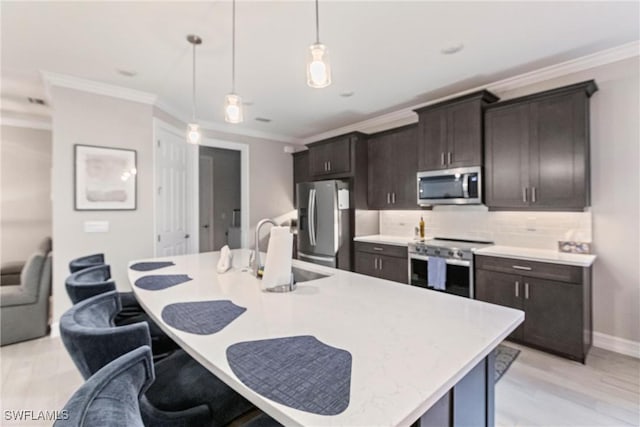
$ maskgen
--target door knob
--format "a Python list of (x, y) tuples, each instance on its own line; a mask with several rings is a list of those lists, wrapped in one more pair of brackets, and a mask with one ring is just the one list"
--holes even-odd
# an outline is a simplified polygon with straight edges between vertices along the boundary
[(190, 234), (185, 234), (185, 237), (184, 238), (186, 239), (190, 238)]
[(205, 229), (210, 227), (208, 226), (210, 225), (206, 224), (202, 226), (204, 227), (202, 228), (206, 228)]

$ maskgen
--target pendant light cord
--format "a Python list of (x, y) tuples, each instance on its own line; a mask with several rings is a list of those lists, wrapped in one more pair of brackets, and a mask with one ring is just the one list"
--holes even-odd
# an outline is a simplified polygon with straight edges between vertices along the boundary
[(193, 43), (193, 55), (192, 86), (192, 118), (195, 123), (196, 113), (196, 103), (195, 99), (196, 93), (196, 45), (197, 44)]
[(315, 1), (316, 17), (316, 44), (318, 44), (320, 43), (319, 32), (319, 11), (318, 0)]
[(235, 20), (236, 8), (236, 1), (234, 0), (232, 2), (232, 93), (236, 94), (235, 93), (235, 26), (236, 18)]

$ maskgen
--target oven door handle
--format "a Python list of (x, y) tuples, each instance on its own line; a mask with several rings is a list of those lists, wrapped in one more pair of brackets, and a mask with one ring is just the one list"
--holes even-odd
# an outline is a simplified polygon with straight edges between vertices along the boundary
[[(451, 265), (455, 265), (459, 266), (470, 267), (472, 263), (468, 260), (453, 259), (445, 258), (445, 260), (446, 264)], [(413, 259), (427, 261), (429, 260), (429, 256), (416, 254), (410, 254), (410, 259)]]
[(464, 174), (463, 175), (463, 181), (462, 186), (463, 192), (463, 196), (465, 199), (469, 199), (469, 178), (470, 174), (466, 173)]

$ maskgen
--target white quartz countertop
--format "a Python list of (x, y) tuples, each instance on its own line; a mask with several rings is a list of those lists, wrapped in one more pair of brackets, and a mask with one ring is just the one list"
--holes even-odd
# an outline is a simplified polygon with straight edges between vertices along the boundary
[[(300, 283), (294, 292), (279, 294), (260, 291), (260, 282), (248, 270), (248, 250), (234, 250), (234, 268), (223, 274), (216, 274), (219, 252), (160, 258), (155, 260), (172, 260), (176, 265), (148, 272), (127, 271), (134, 293), (143, 307), (158, 324), (192, 356), (234, 389), (272, 417), (287, 426), (409, 426), (487, 355), (524, 320), (522, 311), (294, 260), (294, 266), (331, 275), (325, 278)], [(332, 416), (322, 416), (290, 408), (263, 397), (245, 386), (235, 375), (227, 362), (226, 348), (238, 342), (293, 336), (312, 335), (328, 345), (349, 351), (352, 356), (351, 390), (349, 406), (342, 413)], [(162, 308), (171, 303), (204, 300), (229, 300), (247, 310), (221, 331), (210, 335), (191, 334), (172, 328), (161, 319)], [(187, 274), (194, 280), (159, 291), (145, 290), (132, 285), (139, 277), (155, 274)]]
[(354, 238), (354, 241), (360, 242), (364, 242), (378, 244), (383, 244), (407, 247), (412, 240), (412, 238), (408, 237), (402, 237), (387, 235), (370, 235), (366, 236), (359, 236)]
[(552, 250), (536, 249), (517, 247), (496, 245), (474, 251), (476, 255), (482, 255), (509, 258), (560, 264), (587, 267), (591, 266), (596, 259), (596, 255), (564, 253)]

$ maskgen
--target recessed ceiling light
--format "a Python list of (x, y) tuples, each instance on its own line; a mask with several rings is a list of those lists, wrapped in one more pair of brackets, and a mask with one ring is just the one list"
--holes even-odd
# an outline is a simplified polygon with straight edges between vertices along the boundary
[(42, 105), (46, 105), (45, 101), (42, 99), (38, 98), (28, 97), (28, 102), (32, 104)]
[(355, 93), (352, 91), (348, 91), (350, 92), (344, 92), (339, 94), (340, 96), (345, 98), (352, 97)]
[(260, 117), (256, 117), (255, 120), (260, 122), (267, 123), (271, 122), (273, 120), (266, 118)]
[(465, 46), (461, 43), (453, 43), (441, 49), (441, 53), (447, 55), (449, 55), (454, 54), (461, 51), (464, 47)]
[(137, 75), (137, 72), (132, 70), (118, 69), (116, 69), (116, 72), (121, 75), (127, 77), (133, 77)]

